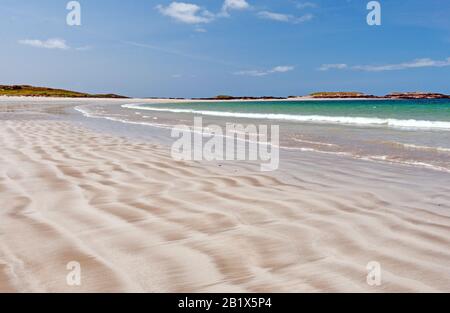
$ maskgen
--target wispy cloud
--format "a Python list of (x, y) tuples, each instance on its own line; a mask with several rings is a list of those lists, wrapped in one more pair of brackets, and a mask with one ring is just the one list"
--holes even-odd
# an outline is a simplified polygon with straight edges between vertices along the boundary
[(435, 60), (427, 58), (416, 59), (410, 62), (399, 63), (397, 64), (375, 65), (360, 65), (350, 66), (346, 64), (325, 64), (320, 67), (319, 70), (324, 71), (335, 69), (340, 70), (347, 69), (363, 71), (372, 72), (392, 71), (397, 70), (404, 70), (417, 68), (438, 67), (445, 67), (450, 66), (450, 57), (444, 60)]
[(236, 72), (234, 73), (235, 75), (248, 76), (259, 77), (266, 76), (270, 74), (279, 73), (285, 73), (291, 71), (295, 69), (293, 66), (277, 66), (269, 70), (248, 70)]
[(80, 51), (88, 51), (93, 49), (93, 47), (91, 46), (83, 46), (75, 48), (75, 50)]
[(314, 15), (310, 14), (305, 14), (305, 15), (298, 17), (297, 16), (294, 20), (294, 23), (301, 23), (309, 21), (313, 19), (314, 17)]
[(298, 17), (292, 15), (273, 12), (267, 11), (261, 11), (257, 13), (258, 17), (265, 19), (281, 22), (293, 23), (296, 24), (306, 22), (311, 20), (315, 17), (311, 14), (306, 14), (302, 16)]
[(30, 39), (19, 40), (19, 44), (26, 45), (37, 48), (54, 49), (67, 50), (71, 48), (65, 43), (67, 42), (63, 39), (54, 38), (46, 40)]
[(370, 65), (365, 65), (353, 66), (352, 69), (356, 70), (360, 70), (374, 72), (384, 71), (401, 70), (416, 68), (433, 67), (443, 67), (450, 66), (450, 57), (442, 61), (438, 60), (434, 60), (427, 58), (417, 59), (411, 62), (407, 62), (398, 64), (392, 64), (376, 66)]
[(278, 66), (276, 67), (274, 67), (271, 71), (270, 69), (269, 73), (282, 73), (291, 71), (295, 69), (293, 66)]
[(131, 41), (120, 41), (121, 43), (126, 45), (148, 49), (162, 53), (167, 54), (171, 54), (177, 56), (194, 60), (197, 60), (205, 62), (213, 63), (238, 67), (234, 64), (233, 63), (203, 55), (198, 55), (194, 54), (186, 53), (182, 51), (163, 47), (156, 45), (144, 43), (135, 42)]
[(257, 13), (257, 15), (262, 18), (278, 21), (285, 22), (289, 22), (292, 16), (284, 14), (267, 11), (262, 11)]
[(317, 70), (323, 71), (327, 71), (331, 69), (344, 69), (348, 68), (348, 65), (346, 64), (324, 64)]
[(158, 9), (160, 13), (173, 19), (180, 22), (188, 24), (194, 24), (209, 23), (214, 20), (214, 14), (203, 8), (195, 4), (180, 2), (173, 2), (167, 6), (158, 5), (156, 8)]
[[(207, 9), (196, 4), (183, 2), (172, 2), (166, 6), (162, 5), (157, 5), (156, 8), (161, 14), (182, 23), (197, 25), (210, 23), (219, 18), (229, 17), (231, 11), (246, 10), (252, 8), (247, 0), (224, 0), (221, 10), (217, 13), (213, 13), (208, 10)], [(264, 19), (295, 24), (306, 22), (311, 20), (315, 17), (311, 14), (306, 14), (299, 16), (268, 11), (258, 11), (257, 16)], [(298, 6), (302, 8), (315, 7), (315, 4), (311, 2), (298, 3)], [(205, 29), (196, 27), (195, 31), (204, 32)]]
[(250, 4), (245, 0), (225, 0), (223, 5), (221, 15), (229, 16), (229, 11), (234, 10), (245, 10), (249, 8), (250, 8)]
[(194, 29), (196, 30), (194, 31), (201, 33), (206, 33), (207, 31), (207, 30), (203, 28), (198, 27)]
[(296, 7), (299, 9), (314, 8), (316, 8), (318, 5), (316, 3), (310, 2), (299, 2), (301, 3), (297, 3)]

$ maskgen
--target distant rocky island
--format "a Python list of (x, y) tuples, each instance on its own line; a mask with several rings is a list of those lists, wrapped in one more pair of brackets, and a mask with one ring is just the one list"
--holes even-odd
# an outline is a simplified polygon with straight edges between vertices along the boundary
[(391, 93), (387, 95), (383, 96), (379, 96), (367, 94), (360, 92), (318, 92), (305, 96), (274, 97), (273, 96), (253, 97), (249, 96), (239, 97), (224, 95), (220, 95), (213, 98), (198, 98), (194, 100), (225, 100), (223, 101), (231, 100), (282, 100), (293, 99), (291, 100), (300, 99), (450, 99), (450, 95), (443, 94), (439, 93), (419, 92), (405, 92), (403, 93), (399, 92)]
[(14, 85), (10, 86), (6, 85), (0, 85), (0, 96), (14, 96), (37, 97), (49, 97), (72, 98), (115, 98), (124, 99), (129, 97), (127, 97), (114, 94), (91, 94), (60, 89), (56, 89), (44, 87), (36, 87), (28, 85)]
[(278, 100), (287, 99), (286, 97), (282, 97), (264, 96), (260, 97), (248, 96), (244, 96), (238, 97), (226, 95), (220, 95), (215, 97), (209, 98), (193, 98), (193, 100), (240, 100)]
[(356, 99), (360, 98), (369, 99), (373, 98), (376, 99), (450, 99), (450, 95), (447, 95), (439, 93), (417, 92), (399, 92), (391, 93), (387, 95), (383, 96), (378, 96), (365, 94), (360, 92), (317, 92), (319, 93), (314, 93), (310, 95), (310, 97), (319, 99), (348, 98)]
[[(215, 97), (205, 98), (193, 98), (189, 100), (204, 100), (215, 101), (219, 100), (223, 101), (242, 100), (274, 100), (331, 99), (450, 99), (450, 95), (438, 93), (424, 92), (396, 92), (388, 94), (384, 96), (379, 96), (367, 94), (360, 92), (330, 92), (316, 92), (306, 96), (291, 96), (285, 97), (263, 96), (259, 97), (251, 96), (241, 96), (219, 95)], [(127, 99), (128, 97), (115, 94), (92, 94), (61, 89), (57, 89), (45, 87), (38, 87), (27, 85), (0, 85), (0, 96), (14, 96), (37, 97), (79, 98), (94, 98)], [(185, 98), (172, 98), (148, 97), (148, 99), (188, 100)]]
[(392, 93), (385, 96), (385, 98), (394, 99), (450, 99), (450, 95), (447, 95), (439, 93), (426, 93), (416, 92), (412, 92), (410, 93)]
[(307, 96), (292, 96), (284, 97), (264, 96), (260, 97), (248, 96), (240, 96), (220, 95), (215, 97), (209, 98), (195, 98), (191, 100), (221, 100), (225, 101), (238, 100), (275, 100), (318, 99), (450, 99), (450, 95), (447, 95), (439, 93), (415, 92), (404, 92), (406, 93), (397, 92), (382, 96), (371, 95), (360, 92), (317, 92), (311, 94)]
[(373, 95), (369, 95), (359, 92), (317, 92), (309, 95), (310, 97), (320, 99), (324, 98), (328, 99), (339, 98), (367, 98), (376, 98), (378, 97)]

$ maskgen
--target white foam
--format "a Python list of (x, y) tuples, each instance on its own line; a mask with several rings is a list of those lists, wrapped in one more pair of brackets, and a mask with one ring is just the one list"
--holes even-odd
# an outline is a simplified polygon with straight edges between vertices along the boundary
[[(409, 166), (426, 168), (437, 171), (450, 173), (450, 169), (418, 161), (400, 160), (395, 160), (388, 156), (383, 155), (383, 156), (376, 155), (368, 156), (360, 156), (348, 152), (326, 151), (318, 149), (302, 147), (291, 147), (271, 145), (270, 143), (258, 143), (261, 144), (268, 144), (275, 148), (287, 150), (293, 150), (310, 153), (317, 153), (347, 157), (368, 161), (379, 162)], [(154, 123), (140, 122), (130, 121), (108, 116), (91, 114), (80, 106), (74, 108), (88, 118), (99, 118), (129, 124), (141, 125), (167, 129), (173, 129), (173, 126)], [(245, 138), (244, 142), (253, 142)], [(194, 128), (193, 132), (201, 132), (195, 129)], [(180, 131), (184, 131), (181, 128)], [(224, 134), (223, 137), (227, 137)]]
[(428, 163), (419, 161), (407, 160), (403, 160), (393, 159), (392, 157), (386, 156), (382, 155), (384, 156), (373, 156), (361, 157), (361, 159), (365, 159), (369, 160), (386, 162), (394, 164), (404, 165), (409, 166), (426, 168), (438, 171), (450, 173), (450, 169), (441, 166), (435, 165)]
[(300, 143), (304, 143), (309, 144), (322, 146), (333, 147), (339, 147), (338, 145), (329, 143), (317, 142), (313, 141), (305, 140), (294, 138), (293, 140)]
[(122, 123), (127, 124), (139, 125), (146, 126), (150, 126), (158, 128), (169, 129), (169, 130), (173, 128), (169, 125), (153, 123), (143, 122), (131, 121), (114, 117), (110, 116), (100, 115), (96, 115), (87, 111), (81, 107), (80, 106), (73, 108), (77, 111), (81, 113), (85, 116), (89, 118), (104, 119), (108, 120)]
[(137, 105), (122, 105), (123, 108), (154, 111), (178, 113), (198, 114), (208, 116), (232, 117), (239, 118), (263, 119), (318, 123), (354, 125), (363, 126), (381, 126), (418, 129), (437, 129), (450, 130), (450, 122), (444, 121), (433, 121), (409, 119), (409, 120), (360, 117), (330, 116), (314, 115), (302, 115), (280, 114), (251, 113), (235, 112), (210, 111), (186, 109), (161, 108), (149, 107)]
[(450, 152), (450, 148), (438, 147), (425, 146), (419, 145), (402, 143), (398, 142), (392, 142), (393, 144), (405, 147), (405, 148), (417, 150), (424, 150), (431, 151), (444, 152), (448, 153)]

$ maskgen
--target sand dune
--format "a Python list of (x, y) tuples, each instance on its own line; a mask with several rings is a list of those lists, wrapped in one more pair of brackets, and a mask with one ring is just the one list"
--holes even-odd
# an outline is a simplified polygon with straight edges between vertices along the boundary
[[(0, 127), (0, 292), (94, 292), (98, 291), (155, 292), (333, 292), (450, 291), (450, 176), (429, 171), (374, 164), (368, 167), (367, 162), (323, 157), (319, 160), (312, 154), (285, 163), (286, 168), (279, 172), (266, 174), (256, 171), (252, 165), (223, 165), (177, 162), (172, 159), (166, 149), (149, 143), (96, 132), (67, 121), (36, 117), (2, 120)], [(78, 261), (82, 269), (82, 284), (78, 288), (66, 285), (67, 262)], [(376, 260), (382, 267), (383, 281), (381, 286), (368, 286), (366, 264)]]

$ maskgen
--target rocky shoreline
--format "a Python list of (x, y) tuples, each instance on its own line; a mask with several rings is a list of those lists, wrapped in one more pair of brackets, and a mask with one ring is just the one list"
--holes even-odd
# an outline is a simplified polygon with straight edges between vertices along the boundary
[(450, 95), (443, 94), (439, 93), (419, 92), (403, 92), (405, 93), (397, 92), (391, 93), (384, 96), (367, 95), (367, 94), (356, 92), (325, 92), (321, 93), (315, 93), (310, 95), (310, 97), (317, 99), (353, 99), (410, 99), (450, 99)]
[[(305, 96), (290, 96), (286, 97), (264, 96), (259, 97), (253, 96), (241, 96), (219, 95), (215, 97), (197, 98), (180, 98), (146, 97), (145, 99), (187, 100), (210, 101), (254, 101), (287, 100), (303, 100), (326, 99), (402, 99), (409, 100), (432, 99), (450, 99), (450, 95), (440, 93), (424, 92), (395, 92), (382, 96), (371, 95), (360, 92), (318, 92)], [(115, 94), (91, 94), (61, 89), (57, 89), (45, 87), (37, 87), (26, 85), (0, 85), (0, 96), (42, 97), (73, 98), (110, 98), (125, 99), (129, 97)]]
[(300, 96), (278, 97), (269, 96), (257, 97), (246, 96), (242, 97), (227, 96), (223, 96), (223, 95), (211, 98), (195, 98), (191, 100), (199, 100), (203, 101), (208, 100), (215, 100), (213, 101), (221, 100), (225, 101), (238, 100), (286, 100), (319, 99), (395, 99), (402, 99), (406, 100), (417, 99), (417, 100), (424, 99), (450, 99), (450, 95), (440, 93), (420, 92), (403, 92), (405, 93), (397, 92), (391, 93), (384, 96), (369, 95), (364, 93), (358, 92), (317, 92), (319, 93), (314, 93), (307, 96)]
[(420, 93), (414, 92), (416, 93), (392, 93), (388, 95), (385, 96), (385, 98), (392, 99), (450, 99), (450, 95), (448, 95), (437, 93)]

